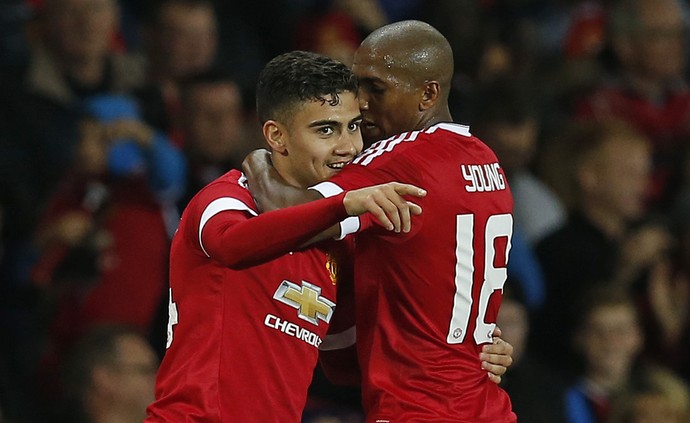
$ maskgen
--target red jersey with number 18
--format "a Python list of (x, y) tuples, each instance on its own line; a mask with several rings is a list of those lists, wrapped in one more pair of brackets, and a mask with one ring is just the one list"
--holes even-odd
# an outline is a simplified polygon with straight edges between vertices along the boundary
[(213, 422), (299, 422), (306, 402), (307, 392), (318, 357), (318, 349), (327, 332), (336, 303), (336, 283), (342, 282), (349, 265), (343, 262), (350, 254), (346, 244), (324, 248), (313, 247), (288, 253), (289, 247), (301, 245), (313, 236), (347, 216), (341, 199), (314, 206), (306, 205), (257, 215), (257, 209), (239, 171), (231, 171), (201, 190), (187, 206), (172, 244), (170, 263), (170, 319), (168, 329), (168, 347), (156, 379), (156, 400), (148, 409), (147, 423), (194, 421)]
[(517, 421), (507, 394), (490, 380), (479, 359), (481, 345), (491, 341), (504, 283), (512, 232), (512, 198), (504, 173), (491, 150), (461, 125), (441, 123), (422, 131), (408, 132), (374, 144), (331, 180), (312, 187), (327, 196), (358, 187), (392, 181), (414, 184), (428, 190), (426, 198), (413, 200), (422, 206), (423, 214), (414, 218), (411, 233), (396, 235), (376, 228), (371, 218), (349, 218), (342, 224), (344, 234), (356, 232), (355, 279), (357, 346), (362, 371), (364, 404), (368, 422), (427, 422), (508, 423)]

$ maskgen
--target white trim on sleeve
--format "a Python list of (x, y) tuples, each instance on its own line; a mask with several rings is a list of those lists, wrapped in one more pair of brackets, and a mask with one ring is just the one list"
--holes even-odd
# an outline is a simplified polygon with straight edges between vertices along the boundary
[(340, 229), (340, 236), (336, 239), (340, 240), (344, 239), (347, 235), (355, 233), (360, 229), (360, 216), (352, 216), (345, 219), (339, 223)]
[(237, 199), (228, 197), (222, 197), (213, 201), (207, 206), (202, 214), (199, 226), (199, 233), (198, 235), (201, 248), (207, 257), (211, 257), (205, 249), (202, 240), (202, 232), (205, 225), (212, 217), (221, 212), (230, 210), (245, 211), (249, 212), (252, 216), (257, 216), (257, 213), (243, 202)]
[(315, 190), (321, 194), (325, 198), (329, 198), (337, 195), (343, 192), (343, 189), (334, 183), (329, 181), (325, 181), (311, 187), (309, 189)]
[[(360, 223), (359, 216), (351, 216), (340, 222), (340, 235), (335, 239), (341, 240), (350, 234), (357, 232), (360, 227)], [(325, 181), (311, 187), (309, 189), (315, 190), (321, 194), (324, 198), (330, 198), (343, 192), (343, 189), (335, 183), (329, 181)]]

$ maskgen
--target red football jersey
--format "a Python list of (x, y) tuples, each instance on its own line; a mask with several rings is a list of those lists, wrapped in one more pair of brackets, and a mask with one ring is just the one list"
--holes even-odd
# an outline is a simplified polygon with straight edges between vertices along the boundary
[(355, 278), (357, 349), (362, 371), (364, 404), (368, 422), (516, 422), (507, 393), (490, 381), (479, 360), (481, 345), (491, 342), (504, 282), (512, 232), (512, 197), (503, 172), (491, 150), (461, 125), (441, 123), (422, 131), (408, 132), (374, 144), (331, 180), (313, 187), (326, 196), (357, 187), (394, 181), (414, 184), (428, 190), (426, 198), (413, 200), (422, 206), (423, 214), (414, 218), (412, 232), (398, 235), (375, 228), (363, 230), (374, 224), (371, 218), (349, 218), (343, 225), (344, 233), (356, 231)]
[[(306, 400), (307, 392), (318, 357), (318, 349), (327, 332), (336, 301), (336, 289), (344, 257), (351, 253), (341, 251), (347, 244), (331, 245), (306, 249), (272, 257), (275, 253), (265, 251), (283, 243), (287, 252), (290, 246), (304, 243), (296, 238), (282, 242), (283, 230), (299, 233), (305, 240), (346, 216), (342, 200), (310, 209), (289, 209), (257, 215), (256, 206), (239, 171), (231, 171), (200, 191), (186, 208), (171, 247), (168, 347), (156, 380), (156, 400), (148, 409), (147, 422), (203, 421), (208, 422), (299, 422)], [(225, 240), (225, 247), (219, 240), (227, 232), (255, 222), (266, 222), (268, 226), (253, 227), (253, 236), (235, 236)], [(231, 257), (223, 257), (229, 248), (249, 257), (228, 268)], [(267, 256), (272, 260), (257, 263)]]

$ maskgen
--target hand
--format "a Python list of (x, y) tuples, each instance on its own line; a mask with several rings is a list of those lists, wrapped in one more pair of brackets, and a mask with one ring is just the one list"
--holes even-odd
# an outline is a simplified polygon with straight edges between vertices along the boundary
[(483, 369), (488, 371), (488, 374), (491, 381), (497, 384), (502, 380), (501, 376), (506, 373), (508, 367), (512, 365), (513, 361), (512, 357), (513, 351), (513, 346), (509, 343), (500, 338), (502, 333), (499, 327), (496, 327), (494, 332), (493, 343), (484, 346), (479, 356), (482, 361), (481, 365)]
[(106, 135), (109, 141), (116, 142), (121, 139), (132, 139), (136, 141), (138, 145), (144, 148), (149, 148), (153, 141), (154, 133), (153, 129), (143, 122), (131, 119), (124, 119), (122, 120), (118, 120), (106, 125)]
[(257, 149), (250, 152), (245, 158), (242, 163), (242, 170), (245, 175), (250, 176), (258, 172), (265, 172), (267, 168), (272, 167), (271, 152), (265, 149)]
[(681, 340), (690, 308), (690, 280), (683, 274), (673, 276), (669, 260), (663, 260), (652, 267), (647, 287), (647, 293), (652, 312), (661, 327), (661, 334), (666, 344), (673, 347)]
[(652, 265), (662, 259), (669, 249), (672, 239), (669, 233), (663, 228), (657, 225), (650, 224), (641, 228), (629, 235), (623, 243), (622, 254), (623, 265), (632, 267), (638, 271)]
[(402, 196), (407, 195), (418, 197), (426, 196), (426, 191), (413, 185), (393, 182), (346, 192), (343, 203), (349, 215), (353, 216), (371, 212), (386, 229), (398, 232), (409, 232), (411, 227), (411, 215), (418, 215), (422, 212), (421, 207), (404, 199)]

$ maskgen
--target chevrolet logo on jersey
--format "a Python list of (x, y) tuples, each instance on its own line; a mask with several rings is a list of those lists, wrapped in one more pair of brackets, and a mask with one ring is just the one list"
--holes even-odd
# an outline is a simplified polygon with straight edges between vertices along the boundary
[(321, 287), (302, 281), (302, 287), (287, 280), (283, 280), (273, 296), (273, 298), (298, 310), (298, 317), (302, 319), (310, 322), (318, 326), (318, 318), (328, 323), (332, 316), (335, 307), (335, 303), (321, 296)]

